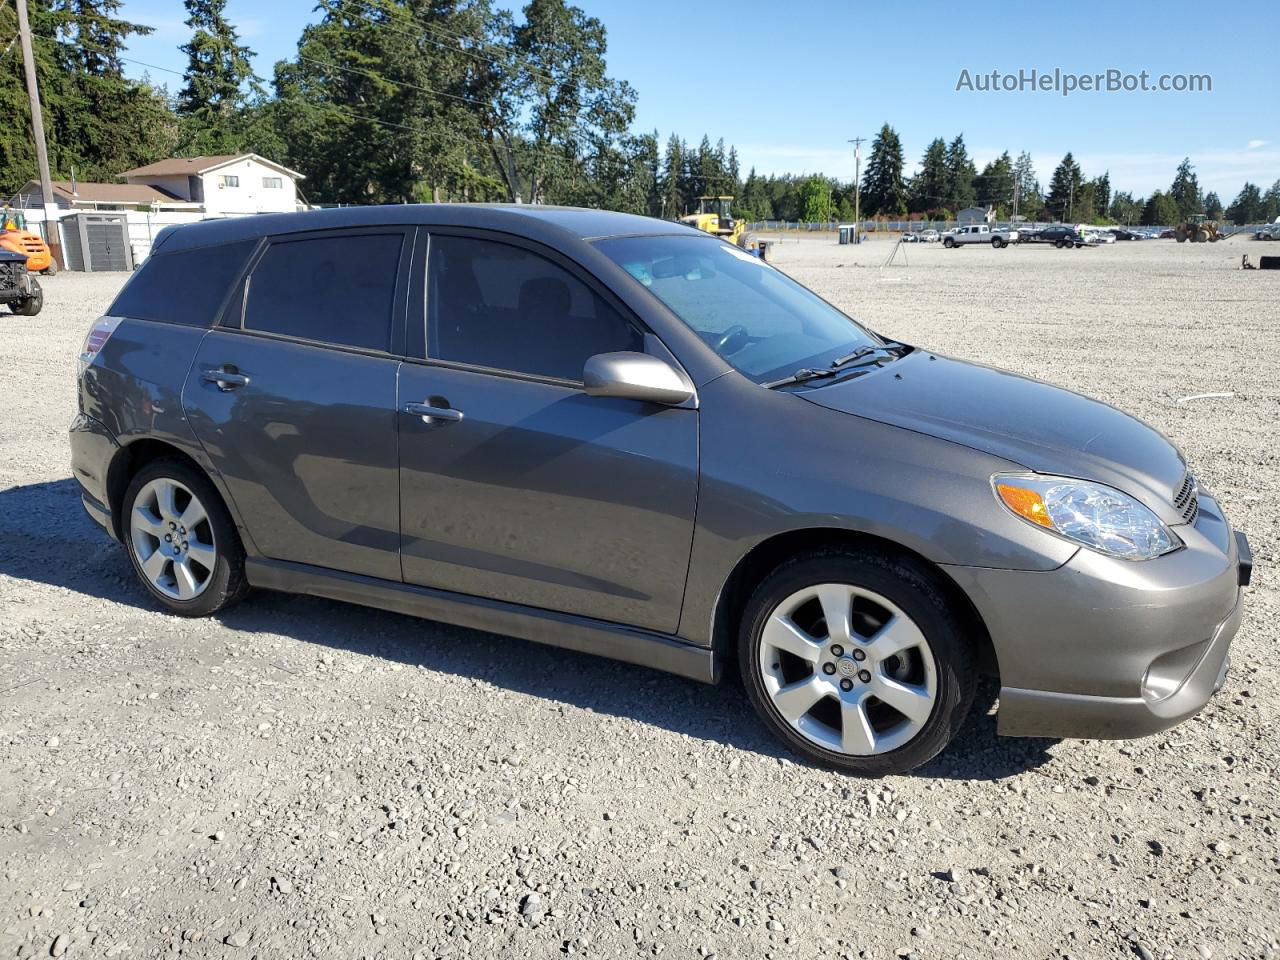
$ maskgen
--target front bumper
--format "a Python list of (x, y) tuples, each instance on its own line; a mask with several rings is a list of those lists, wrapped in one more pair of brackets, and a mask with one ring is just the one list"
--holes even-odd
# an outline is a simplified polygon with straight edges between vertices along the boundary
[(1142, 562), (1123, 561), (1083, 549), (1056, 571), (1031, 572), (960, 567), (946, 568), (975, 604), (991, 635), (1001, 676), (998, 730), (1002, 735), (1087, 738), (1123, 738), (1143, 736), (1166, 729), (1196, 714), (1222, 684), (1229, 661), (1229, 649), (1242, 618), (1241, 586), (1247, 584), (1252, 561), (1245, 536), (1232, 531), (1215, 500), (1203, 494), (1196, 524), (1175, 528), (1186, 547), (1164, 557)]

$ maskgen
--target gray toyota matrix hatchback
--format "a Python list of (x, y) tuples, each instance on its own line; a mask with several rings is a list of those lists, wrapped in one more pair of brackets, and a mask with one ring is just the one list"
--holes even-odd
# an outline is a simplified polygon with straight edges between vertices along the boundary
[(258, 587), (324, 596), (610, 656), (714, 683), (733, 664), (762, 720), (796, 751), (858, 775), (905, 771), (935, 756), (962, 727), (980, 672), (999, 676), (998, 731), (1012, 736), (1131, 737), (1157, 732), (1195, 714), (1222, 683), (1252, 564), (1248, 547), (1164, 436), (1116, 409), (1043, 383), (936, 354), (874, 334), (774, 268), (719, 239), (673, 223), (598, 211), (536, 206), (378, 206), (209, 222), (162, 231), (148, 259), (90, 331), (80, 358), (79, 413), (71, 427), (73, 466), (87, 512), (125, 546), (141, 582), (159, 604), (182, 616), (212, 615)]

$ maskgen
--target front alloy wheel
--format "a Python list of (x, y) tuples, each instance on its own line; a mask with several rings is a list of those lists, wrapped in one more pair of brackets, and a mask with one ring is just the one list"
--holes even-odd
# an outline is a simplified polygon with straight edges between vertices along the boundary
[(936, 664), (927, 640), (911, 618), (885, 597), (862, 587), (844, 583), (826, 583), (802, 588), (776, 606), (766, 622), (759, 647), (757, 664), (764, 689), (778, 713), (798, 734), (820, 747), (854, 757), (881, 754), (906, 744), (918, 734), (932, 713), (937, 693)]
[(936, 572), (914, 558), (869, 550), (826, 553), (798, 558), (782, 565), (757, 586), (744, 612), (739, 642), (739, 665), (749, 698), (764, 721), (789, 746), (817, 761), (857, 775), (874, 776), (905, 772), (931, 759), (949, 743), (966, 719), (977, 683), (969, 625), (956, 613), (949, 593)]

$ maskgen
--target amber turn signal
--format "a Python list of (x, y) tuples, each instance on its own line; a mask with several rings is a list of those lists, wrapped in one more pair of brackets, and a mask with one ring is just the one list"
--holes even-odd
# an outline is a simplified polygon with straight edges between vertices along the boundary
[(997, 483), (997, 491), (1002, 501), (1015, 513), (1036, 524), (1054, 530), (1054, 525), (1048, 514), (1043, 498), (1038, 492), (1004, 483)]

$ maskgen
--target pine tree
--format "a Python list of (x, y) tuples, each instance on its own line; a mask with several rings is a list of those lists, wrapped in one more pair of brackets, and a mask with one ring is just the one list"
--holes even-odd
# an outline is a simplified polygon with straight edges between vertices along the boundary
[(893, 128), (885, 123), (873, 141), (869, 159), (863, 178), (861, 189), (863, 210), (870, 216), (899, 217), (907, 212), (907, 192), (903, 177), (904, 158), (900, 140)]
[(1216, 192), (1210, 191), (1204, 198), (1205, 213), (1211, 219), (1216, 221), (1221, 219), (1224, 213), (1224, 209), (1220, 199)]
[(676, 219), (685, 213), (686, 200), (681, 187), (681, 181), (683, 176), (685, 145), (680, 137), (673, 133), (668, 138), (663, 165), (663, 174), (661, 186), (661, 215), (669, 219)]
[(1043, 205), (1040, 186), (1030, 154), (1024, 151), (1019, 156), (1014, 165), (1014, 171), (1016, 187), (1016, 203), (1018, 214), (1030, 221), (1039, 220)]
[(1092, 181), (1094, 193), (1094, 203), (1093, 210), (1096, 218), (1105, 219), (1108, 215), (1111, 202), (1111, 186), (1108, 171)]
[(1012, 210), (1014, 181), (1013, 161), (1007, 151), (985, 166), (975, 179), (976, 201), (979, 206), (996, 208), (1001, 211), (1000, 219), (1004, 219)]
[(945, 205), (955, 211), (972, 206), (976, 203), (976, 192), (974, 186), (976, 168), (968, 155), (962, 133), (948, 145), (946, 152), (947, 184)]
[(927, 147), (923, 155), (919, 172), (912, 179), (910, 185), (910, 207), (912, 212), (925, 212), (940, 207), (946, 203), (948, 188), (947, 149), (943, 138), (935, 138)]
[(251, 65), (253, 51), (240, 43), (236, 30), (225, 17), (225, 0), (185, 0), (188, 17), (185, 24), (194, 31), (191, 40), (180, 48), (189, 56), (184, 85), (177, 98), (177, 113), (184, 120), (184, 148), (195, 154), (231, 153), (240, 150), (244, 134), (242, 111), (246, 101), (246, 91), (262, 92)]
[(1053, 173), (1045, 203), (1048, 212), (1059, 220), (1065, 222), (1075, 222), (1080, 219), (1077, 197), (1081, 190), (1083, 176), (1080, 168), (1069, 151)]
[(1199, 185), (1188, 157), (1184, 159), (1177, 168), (1174, 180), (1167, 195), (1173, 200), (1178, 209), (1177, 220), (1185, 221), (1196, 215), (1203, 214), (1204, 209)]
[(1280, 222), (1280, 178), (1271, 185), (1263, 197), (1263, 217), (1268, 222)]
[(1146, 226), (1170, 226), (1178, 220), (1178, 214), (1177, 205), (1170, 196), (1159, 191), (1154, 191), (1144, 206), (1141, 215), (1141, 223)]
[(1226, 217), (1235, 224), (1240, 225), (1261, 221), (1265, 219), (1266, 210), (1260, 189), (1250, 182), (1246, 182), (1237, 197), (1225, 211)]

